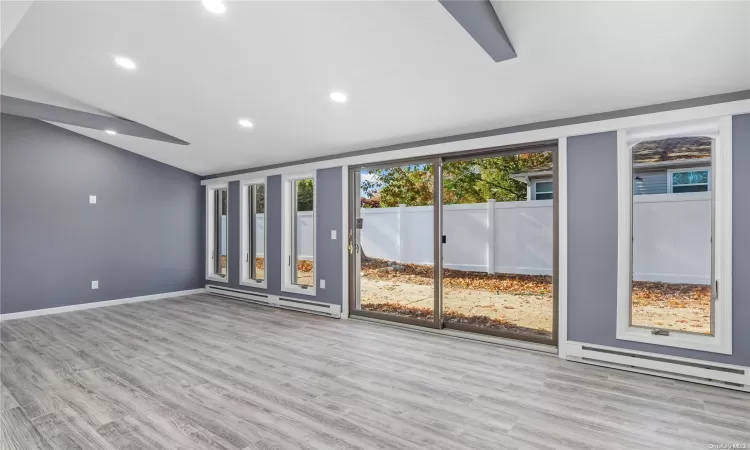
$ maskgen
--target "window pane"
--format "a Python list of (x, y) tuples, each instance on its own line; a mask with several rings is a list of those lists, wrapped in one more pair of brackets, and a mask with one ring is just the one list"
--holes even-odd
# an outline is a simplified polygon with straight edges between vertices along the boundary
[(360, 292), (358, 309), (421, 322), (426, 324), (434, 322), (435, 279), (434, 256), (434, 165), (420, 163), (363, 170), (360, 177), (360, 206), (359, 217), (363, 222), (362, 228), (358, 230), (361, 248), (353, 250), (355, 258), (359, 259), (360, 277), (359, 284)]
[(214, 265), (214, 272), (217, 276), (226, 277), (227, 271), (227, 205), (227, 189), (216, 189), (214, 197), (214, 219), (215, 239), (214, 246), (215, 250)]
[(535, 184), (536, 188), (536, 191), (538, 194), (543, 193), (552, 193), (553, 191), (553, 182), (549, 181), (550, 182), (538, 182)]
[(265, 227), (264, 200), (265, 184), (247, 186), (249, 216), (247, 218), (249, 237), (248, 256), (246, 260), (247, 264), (247, 272), (246, 276), (250, 279), (260, 282), (264, 279), (264, 271), (265, 263), (264, 259), (265, 235)]
[(708, 171), (691, 171), (689, 172), (676, 172), (672, 173), (672, 181), (673, 185), (698, 184), (708, 184)]
[(638, 194), (644, 190), (644, 180), (648, 179), (648, 193), (659, 194), (668, 193), (667, 181), (671, 181), (673, 193), (681, 193), (686, 195), (654, 201), (648, 195), (632, 195), (632, 256), (631, 325), (666, 330), (709, 334), (713, 332), (712, 321), (713, 250), (712, 246), (713, 218), (713, 199), (702, 196), (691, 196), (690, 193), (710, 191), (708, 170), (695, 170), (688, 167), (683, 171), (672, 172), (663, 167), (666, 161), (673, 167), (683, 164), (694, 166), (698, 160), (702, 166), (711, 166), (713, 141), (707, 137), (680, 137), (638, 143), (632, 147), (633, 181), (633, 193)]
[(673, 186), (673, 193), (678, 193), (699, 192), (705, 192), (709, 190), (707, 185), (702, 185)]
[[(449, 324), (474, 327), (477, 331), (513, 333), (520, 339), (552, 339), (554, 317), (553, 272), (554, 236), (554, 207), (552, 202), (538, 202), (532, 206), (528, 201), (527, 174), (537, 172), (553, 173), (553, 154), (549, 152), (527, 152), (443, 163), (443, 233), (448, 238), (443, 247), (443, 295), (444, 321)], [(553, 196), (553, 182), (544, 180), (531, 185), (536, 200), (550, 200)], [(393, 279), (399, 292), (407, 291), (402, 286), (415, 281), (413, 275)], [(409, 298), (399, 300), (412, 306)], [(492, 259), (486, 256), (492, 247)]]
[(251, 236), (254, 241), (254, 246), (255, 252), (254, 256), (255, 280), (262, 281), (265, 277), (264, 267), (265, 269), (265, 223), (265, 184), (255, 186), (254, 205), (255, 211), (254, 232)]
[(294, 213), (292, 219), (293, 242), (292, 261), (292, 283), (301, 286), (313, 286), (314, 279), (313, 266), (314, 220), (313, 200), (314, 192), (314, 186), (313, 179), (302, 179), (294, 181), (293, 198)]

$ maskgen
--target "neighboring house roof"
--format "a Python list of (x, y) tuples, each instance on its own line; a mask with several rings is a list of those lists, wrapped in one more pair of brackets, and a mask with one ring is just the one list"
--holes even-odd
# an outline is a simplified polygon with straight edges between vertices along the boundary
[[(645, 141), (632, 146), (634, 168), (646, 170), (650, 169), (704, 165), (709, 163), (711, 155), (712, 139), (707, 137), (676, 137), (653, 141)], [(524, 182), (528, 182), (529, 178), (552, 177), (552, 163), (549, 162), (526, 171), (512, 174), (511, 178)]]
[(633, 146), (633, 160), (635, 164), (639, 164), (670, 161), (671, 162), (684, 162), (685, 160), (706, 159), (711, 157), (712, 139), (707, 137), (681, 137), (679, 138), (671, 138), (655, 141), (647, 141), (641, 142)]

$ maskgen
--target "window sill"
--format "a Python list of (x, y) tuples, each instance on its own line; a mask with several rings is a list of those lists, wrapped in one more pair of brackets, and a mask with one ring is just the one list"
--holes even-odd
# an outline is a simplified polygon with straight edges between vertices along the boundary
[(295, 285), (284, 285), (281, 290), (282, 292), (300, 294), (311, 296), (316, 296), (316, 291), (314, 287), (310, 287), (306, 289), (300, 287)]
[(225, 278), (214, 276), (206, 276), (205, 280), (208, 281), (224, 283), (228, 283), (228, 278), (229, 277)]
[(669, 336), (661, 336), (651, 334), (651, 330), (646, 328), (632, 327), (628, 327), (626, 330), (618, 332), (616, 338), (622, 340), (638, 342), (662, 346), (681, 348), (692, 350), (732, 355), (732, 349), (731, 339), (722, 339), (718, 336), (683, 333), (671, 331)]
[(240, 280), (240, 285), (259, 289), (267, 289), (267, 284), (265, 280), (262, 281), (264, 282), (258, 282), (254, 280), (250, 279), (245, 279), (241, 281)]

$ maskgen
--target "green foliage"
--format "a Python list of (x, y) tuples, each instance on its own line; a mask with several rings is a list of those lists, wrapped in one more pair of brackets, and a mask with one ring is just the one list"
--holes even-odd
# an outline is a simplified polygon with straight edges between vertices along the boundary
[(312, 179), (302, 179), (297, 181), (296, 182), (297, 206), (297, 211), (313, 211), (313, 196), (314, 188)]
[(379, 195), (381, 207), (392, 207), (404, 204), (411, 206), (420, 206), (432, 204), (432, 189), (433, 169), (432, 165), (413, 165), (387, 169), (376, 169), (368, 172), (375, 175), (375, 179), (363, 181), (361, 187), (367, 197), (371, 198), (375, 195)]
[[(548, 152), (538, 152), (514, 155), (445, 163), (443, 166), (444, 204), (455, 204), (480, 203), (492, 199), (499, 201), (524, 201), (527, 197), (526, 184), (510, 177), (511, 174), (524, 172), (541, 167), (552, 167), (552, 154)], [(432, 204), (434, 170), (432, 165), (413, 165), (395, 168), (370, 170), (369, 173), (375, 175), (373, 180), (363, 181), (361, 187), (368, 198), (379, 197), (381, 207), (392, 207), (402, 204), (409, 206), (423, 206)]]
[(265, 213), (265, 184), (261, 184), (256, 187), (256, 213)]

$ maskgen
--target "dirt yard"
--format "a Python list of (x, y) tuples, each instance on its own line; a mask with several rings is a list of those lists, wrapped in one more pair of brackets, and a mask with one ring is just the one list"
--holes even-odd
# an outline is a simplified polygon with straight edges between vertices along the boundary
[(312, 261), (300, 260), (297, 263), (297, 284), (303, 286), (313, 286), (314, 275), (313, 270), (313, 266)]
[[(443, 294), (443, 301), (445, 308), (445, 317), (447, 321), (468, 324), (548, 337), (551, 333), (552, 319), (552, 297), (539, 295), (519, 295), (500, 292), (496, 293), (445, 286)], [(363, 309), (400, 314), (431, 319), (433, 306), (433, 286), (388, 280), (377, 280), (362, 276), (361, 282), (361, 304)]]
[[(553, 298), (552, 277), (508, 274), (491, 274), (445, 269), (443, 301), (446, 320), (536, 335), (550, 335), (552, 330)], [(362, 260), (361, 296), (363, 309), (426, 318), (432, 316), (433, 298), (433, 287), (432, 266), (402, 264), (394, 270), (392, 262), (372, 258)], [(706, 286), (679, 284), (635, 282), (633, 295), (634, 303), (633, 325), (637, 325), (703, 333), (710, 333), (710, 288)]]

